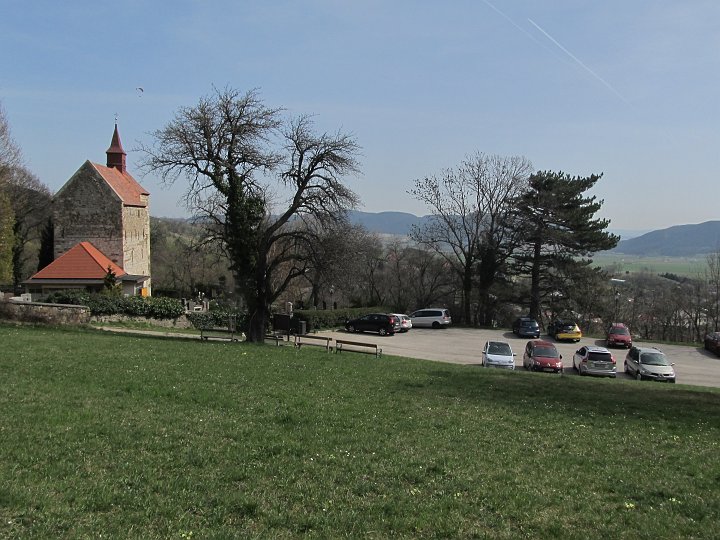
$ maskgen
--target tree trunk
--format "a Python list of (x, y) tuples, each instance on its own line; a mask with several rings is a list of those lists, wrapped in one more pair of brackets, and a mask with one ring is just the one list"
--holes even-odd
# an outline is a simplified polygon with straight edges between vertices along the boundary
[(472, 273), (471, 268), (466, 267), (464, 271), (463, 280), (463, 307), (464, 325), (470, 325), (472, 321), (471, 314), (471, 306), (472, 284)]
[(541, 253), (542, 243), (536, 240), (534, 247), (534, 251), (531, 272), (531, 280), (530, 303), (529, 316), (539, 321), (540, 319), (540, 275)]

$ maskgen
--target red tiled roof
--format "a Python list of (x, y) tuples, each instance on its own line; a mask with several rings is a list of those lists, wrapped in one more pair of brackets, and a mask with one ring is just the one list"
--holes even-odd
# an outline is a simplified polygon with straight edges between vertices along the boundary
[(30, 279), (103, 279), (107, 274), (109, 267), (117, 277), (125, 275), (125, 271), (109, 259), (89, 242), (81, 242), (62, 255), (57, 259), (34, 275)]
[(143, 207), (147, 206), (147, 202), (142, 200), (141, 195), (149, 196), (149, 192), (138, 183), (129, 173), (125, 172), (124, 173), (113, 167), (107, 167), (93, 162), (92, 165), (121, 199), (124, 204), (130, 206), (138, 206)]

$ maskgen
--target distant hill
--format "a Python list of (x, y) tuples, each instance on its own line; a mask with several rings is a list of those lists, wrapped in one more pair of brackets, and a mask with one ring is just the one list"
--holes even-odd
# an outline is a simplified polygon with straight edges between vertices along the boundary
[(709, 221), (701, 224), (680, 225), (647, 233), (637, 237), (620, 241), (616, 248), (610, 251), (629, 255), (681, 257), (706, 254), (714, 252), (720, 249), (720, 221)]
[(406, 235), (410, 232), (413, 225), (420, 225), (433, 218), (429, 216), (419, 217), (409, 213), (399, 212), (387, 212), (373, 213), (357, 211), (350, 211), (348, 215), (350, 222), (357, 225), (362, 225), (370, 232), (395, 235)]
[[(714, 252), (720, 248), (720, 221), (711, 221), (700, 224), (681, 225), (655, 231), (647, 232), (635, 230), (610, 230), (623, 238), (615, 249), (607, 252), (650, 257), (657, 256), (678, 257), (700, 255)], [(357, 211), (350, 211), (348, 216), (351, 223), (365, 227), (370, 232), (387, 235), (406, 236), (411, 230), (413, 225), (422, 226), (434, 218), (430, 215), (420, 217), (406, 212), (382, 212), (376, 213)], [(173, 230), (197, 227), (186, 219), (154, 218), (168, 222)]]

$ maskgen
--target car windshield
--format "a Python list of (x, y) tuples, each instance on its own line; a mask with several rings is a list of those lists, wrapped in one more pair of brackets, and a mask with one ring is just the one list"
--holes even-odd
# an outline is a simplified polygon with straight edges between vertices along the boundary
[(512, 354), (509, 344), (500, 342), (490, 342), (488, 346), (488, 353), (493, 354), (507, 356), (511, 356)]
[(553, 347), (536, 347), (534, 351), (534, 356), (557, 358), (558, 354), (557, 350)]
[(629, 332), (627, 328), (618, 327), (614, 327), (610, 329), (610, 334), (619, 335), (629, 335)]
[(612, 358), (610, 353), (598, 352), (590, 352), (588, 356), (589, 360), (596, 361), (604, 361), (609, 362), (613, 359)]
[(526, 327), (534, 327), (538, 326), (538, 323), (534, 321), (522, 321), (521, 324), (521, 326)]
[(651, 352), (649, 353), (643, 353), (641, 356), (641, 363), (647, 365), (666, 366), (670, 365), (667, 360), (664, 354), (659, 352), (655, 353)]

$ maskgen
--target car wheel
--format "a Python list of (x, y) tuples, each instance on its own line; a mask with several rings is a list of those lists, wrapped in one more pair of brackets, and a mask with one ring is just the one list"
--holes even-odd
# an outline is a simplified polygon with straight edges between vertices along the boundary
[(349, 325), (347, 328), (348, 332), (353, 333), (357, 332), (356, 331), (356, 327), (355, 329), (354, 325)]
[(436, 329), (440, 327), (440, 324), (436, 321), (432, 323), (432, 328)]
[(380, 328), (378, 331), (378, 332), (380, 336), (384, 336), (387, 335), (387, 330), (384, 328)]
[(638, 371), (636, 373), (636, 380), (638, 381), (642, 381), (642, 376), (638, 368)]
[(573, 369), (579, 373), (580, 373), (580, 372), (576, 364), (574, 358), (573, 361)]
[(624, 373), (629, 375), (630, 373), (627, 362), (624, 362)]

